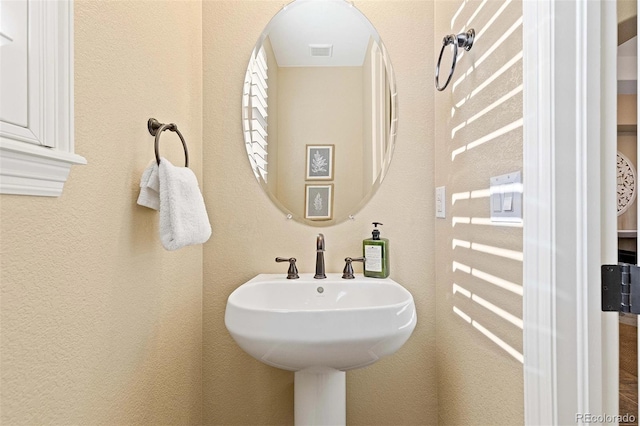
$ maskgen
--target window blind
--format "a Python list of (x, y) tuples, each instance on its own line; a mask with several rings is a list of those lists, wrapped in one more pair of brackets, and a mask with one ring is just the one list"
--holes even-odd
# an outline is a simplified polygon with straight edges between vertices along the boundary
[(266, 54), (262, 47), (257, 54), (252, 64), (252, 68), (250, 94), (250, 107), (251, 133), (250, 138), (251, 150), (255, 168), (265, 182), (267, 182), (267, 156), (268, 134), (267, 130), (268, 102), (268, 96), (267, 94), (268, 82)]

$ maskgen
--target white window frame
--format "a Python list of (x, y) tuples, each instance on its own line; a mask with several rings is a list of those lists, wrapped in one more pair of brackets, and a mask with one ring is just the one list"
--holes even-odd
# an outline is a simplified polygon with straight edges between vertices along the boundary
[(0, 121), (0, 193), (39, 196), (60, 196), (72, 165), (87, 163), (85, 158), (74, 153), (74, 107), (73, 0), (50, 1), (42, 0), (28, 0), (29, 42), (29, 89), (28, 124), (24, 127)]

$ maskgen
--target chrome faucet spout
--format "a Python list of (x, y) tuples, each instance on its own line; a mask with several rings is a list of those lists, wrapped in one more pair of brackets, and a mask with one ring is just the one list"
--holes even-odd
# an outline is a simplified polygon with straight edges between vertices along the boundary
[(317, 240), (316, 259), (316, 270), (314, 278), (317, 279), (322, 279), (326, 278), (324, 258), (325, 242), (323, 234), (318, 234)]

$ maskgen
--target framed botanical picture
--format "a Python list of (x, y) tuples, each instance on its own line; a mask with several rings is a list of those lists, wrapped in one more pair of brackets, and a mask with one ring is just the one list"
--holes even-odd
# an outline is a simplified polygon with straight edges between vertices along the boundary
[(331, 220), (333, 212), (333, 184), (305, 184), (305, 218), (312, 220)]
[(333, 180), (334, 172), (334, 144), (329, 145), (306, 145), (306, 180)]

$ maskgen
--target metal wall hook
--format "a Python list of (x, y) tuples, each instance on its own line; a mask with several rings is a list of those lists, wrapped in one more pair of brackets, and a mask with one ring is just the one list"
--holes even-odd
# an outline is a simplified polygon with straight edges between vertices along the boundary
[(160, 122), (154, 118), (150, 118), (147, 124), (149, 133), (153, 136), (155, 136), (155, 142), (154, 147), (157, 164), (160, 165), (159, 146), (159, 140), (161, 135), (163, 131), (168, 130), (177, 133), (182, 143), (185, 155), (185, 167), (188, 167), (189, 163), (188, 151), (185, 139), (181, 133), (178, 129), (176, 124), (174, 123), (165, 124)]
[[(442, 46), (436, 67), (435, 78), (435, 86), (438, 91), (443, 91), (448, 85), (453, 75), (457, 61), (458, 52), (458, 48), (464, 48), (467, 52), (472, 48), (475, 37), (475, 29), (470, 29), (465, 33), (461, 33), (457, 35), (452, 34), (444, 37)], [(453, 59), (451, 68), (447, 79), (444, 86), (440, 87), (439, 80), (439, 76), (442, 57), (445, 49), (450, 43), (453, 47)]]

